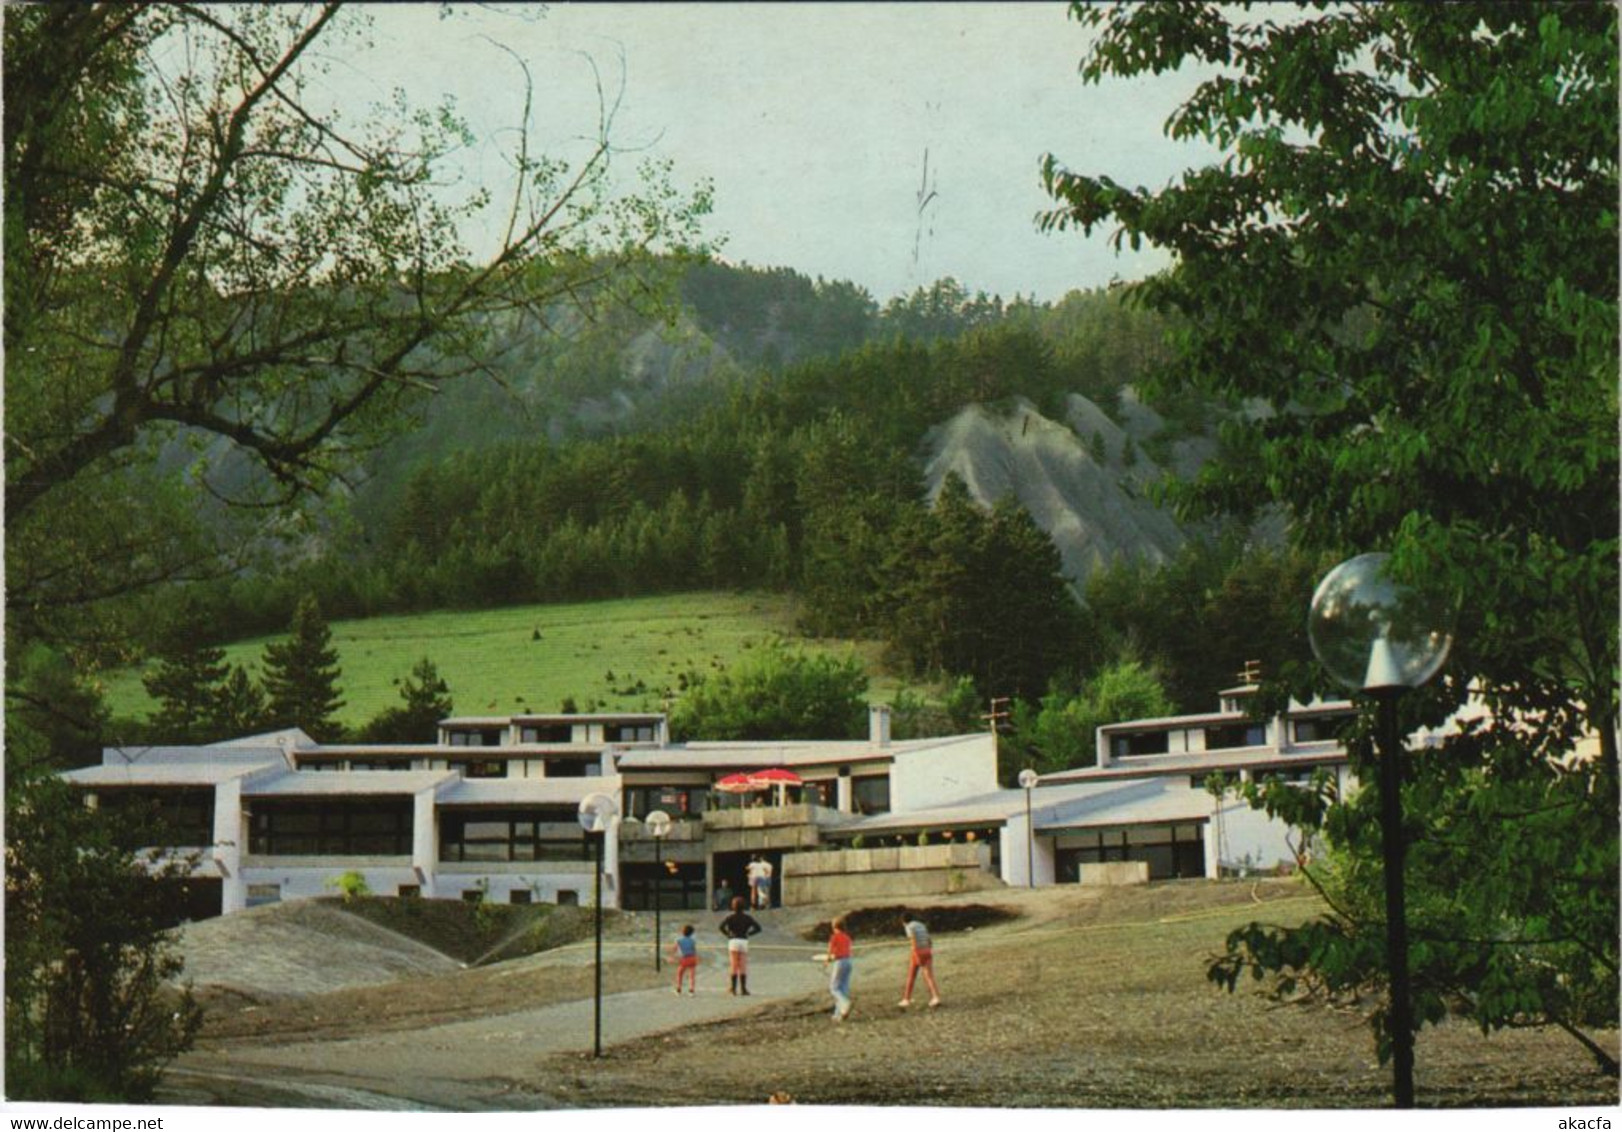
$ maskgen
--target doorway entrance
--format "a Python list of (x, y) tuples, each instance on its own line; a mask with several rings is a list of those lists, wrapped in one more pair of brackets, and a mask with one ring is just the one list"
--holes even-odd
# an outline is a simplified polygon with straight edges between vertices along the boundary
[(782, 873), (782, 850), (752, 850), (747, 851), (717, 852), (713, 858), (714, 882), (718, 890), (724, 880), (733, 896), (745, 896), (747, 905), (751, 905), (747, 868), (751, 860), (757, 855), (772, 866), (772, 879), (768, 907), (781, 907)]

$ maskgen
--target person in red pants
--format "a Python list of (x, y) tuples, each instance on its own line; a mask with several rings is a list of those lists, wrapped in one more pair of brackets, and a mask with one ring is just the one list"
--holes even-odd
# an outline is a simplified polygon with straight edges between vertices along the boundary
[(681, 935), (677, 937), (672, 946), (673, 957), (677, 959), (677, 971), (675, 987), (675, 993), (680, 996), (684, 974), (687, 979), (690, 995), (696, 995), (696, 972), (698, 964), (698, 954), (693, 924), (683, 925)]
[(903, 994), (898, 1006), (905, 1008), (910, 1006), (916, 978), (921, 971), (931, 995), (928, 1006), (938, 1007), (941, 1001), (939, 988), (932, 969), (932, 942), (926, 926), (919, 918), (909, 911), (902, 914), (902, 925), (911, 945), (909, 968)]

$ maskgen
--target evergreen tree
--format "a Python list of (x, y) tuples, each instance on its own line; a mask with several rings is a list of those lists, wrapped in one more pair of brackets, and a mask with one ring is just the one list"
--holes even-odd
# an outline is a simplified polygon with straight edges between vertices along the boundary
[(359, 738), (364, 742), (433, 742), (438, 722), (454, 712), (453, 700), (448, 686), (431, 660), (424, 657), (413, 668), (409, 676), (398, 683), (404, 706), (387, 708), (362, 728)]
[(198, 624), (194, 617), (184, 616), (178, 622), (155, 670), (143, 676), (144, 688), (162, 705), (150, 718), (154, 733), (163, 742), (186, 744), (205, 741), (210, 737), (207, 733), (216, 721), (218, 700), (229, 671), (222, 648), (201, 643)]
[(333, 716), (344, 705), (338, 689), (340, 674), (337, 651), (330, 644), (331, 635), (314, 595), (305, 594), (295, 609), (289, 641), (266, 645), (263, 661), (264, 683), (267, 694), (269, 722), (272, 728), (300, 727), (318, 741), (331, 742), (340, 737), (342, 729)]
[(231, 667), (229, 674), (219, 687), (212, 707), (213, 713), (211, 722), (216, 733), (222, 737), (240, 737), (268, 728), (268, 716), (264, 693), (253, 681), (244, 667), (237, 665)]

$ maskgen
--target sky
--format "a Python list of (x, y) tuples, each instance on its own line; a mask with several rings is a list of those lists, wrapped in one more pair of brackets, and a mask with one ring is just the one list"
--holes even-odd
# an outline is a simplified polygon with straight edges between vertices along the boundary
[(331, 56), (325, 80), (333, 97), (353, 107), (381, 101), (397, 86), (419, 107), (452, 97), (481, 142), (461, 159), (470, 182), (499, 181), (523, 104), (523, 74), (509, 52), (525, 60), (535, 82), (532, 138), (548, 153), (579, 154), (598, 117), (597, 76), (621, 98), (612, 133), (627, 170), (643, 155), (669, 159), (677, 185), (714, 184), (715, 208), (705, 227), (728, 261), (856, 282), (881, 302), (950, 275), (974, 292), (1055, 300), (1071, 290), (1141, 277), (1166, 262), (1155, 253), (1115, 255), (1105, 233), (1039, 233), (1035, 217), (1052, 204), (1042, 190), (1038, 164), (1049, 151), (1076, 171), (1105, 173), (1125, 183), (1157, 187), (1213, 157), (1211, 150), (1165, 139), (1162, 123), (1194, 85), (1186, 74), (1090, 87), (1077, 74), (1089, 37), (1060, 3), (612, 4), (372, 6), (371, 50)]

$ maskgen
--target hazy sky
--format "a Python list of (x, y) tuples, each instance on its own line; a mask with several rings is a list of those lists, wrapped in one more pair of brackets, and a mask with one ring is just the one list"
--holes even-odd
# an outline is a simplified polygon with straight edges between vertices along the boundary
[[(607, 86), (624, 90), (613, 135), (620, 146), (673, 160), (678, 184), (711, 179), (717, 203), (708, 225), (730, 260), (856, 281), (881, 300), (950, 274), (973, 290), (1054, 299), (1071, 289), (1141, 276), (1160, 260), (1114, 256), (1104, 235), (1039, 234), (1033, 218), (1050, 204), (1041, 189), (1037, 164), (1047, 151), (1074, 168), (1156, 187), (1211, 154), (1164, 138), (1163, 121), (1193, 84), (1186, 76), (1093, 87), (1076, 74), (1088, 38), (1062, 4), (556, 4), (540, 8), (458, 7), (445, 19), (438, 5), (371, 7), (373, 51), (334, 59), (329, 80), (346, 100), (378, 101), (399, 85), (418, 106), (452, 95), (485, 144), (467, 159), (471, 179), (500, 176), (499, 152), (522, 108), (522, 73), (497, 42), (524, 58), (536, 82), (535, 138), (551, 152), (576, 152), (597, 118), (593, 59)], [(920, 209), (926, 157), (931, 201)]]

